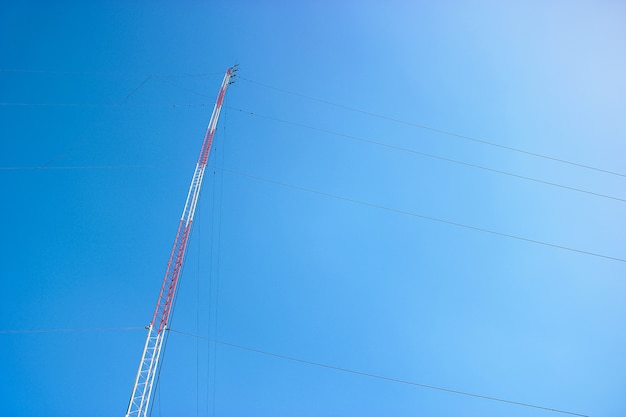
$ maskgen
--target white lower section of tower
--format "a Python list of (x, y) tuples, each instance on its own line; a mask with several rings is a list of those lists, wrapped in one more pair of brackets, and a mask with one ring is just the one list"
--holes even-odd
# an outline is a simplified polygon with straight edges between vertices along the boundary
[(140, 417), (146, 417), (149, 410), (152, 390), (158, 368), (165, 333), (165, 329), (159, 333), (153, 329), (152, 324), (148, 328), (148, 334), (142, 355), (142, 357), (133, 389), (133, 394), (131, 397), (127, 411), (125, 415), (127, 417), (135, 416)]

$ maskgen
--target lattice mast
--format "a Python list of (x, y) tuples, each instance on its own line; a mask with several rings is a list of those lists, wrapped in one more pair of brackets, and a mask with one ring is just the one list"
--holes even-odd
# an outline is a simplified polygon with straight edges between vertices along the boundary
[(222, 83), (203, 142), (201, 150), (195, 169), (173, 246), (152, 320), (147, 327), (148, 332), (141, 359), (127, 411), (125, 416), (146, 417), (149, 412), (154, 382), (159, 369), (164, 340), (170, 320), (180, 274), (183, 266), (188, 240), (201, 187), (204, 173), (210, 151), (215, 130), (226, 91), (236, 70), (236, 66), (227, 70)]

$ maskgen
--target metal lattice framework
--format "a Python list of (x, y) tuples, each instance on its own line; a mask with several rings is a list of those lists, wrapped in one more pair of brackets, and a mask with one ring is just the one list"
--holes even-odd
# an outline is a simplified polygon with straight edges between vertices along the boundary
[(160, 363), (164, 342), (173, 308), (179, 278), (183, 265), (188, 241), (207, 163), (214, 135), (226, 90), (236, 70), (236, 66), (227, 70), (222, 83), (203, 142), (200, 154), (195, 169), (169, 260), (152, 320), (147, 327), (148, 332), (141, 359), (127, 411), (125, 416), (147, 417), (150, 408), (153, 387)]

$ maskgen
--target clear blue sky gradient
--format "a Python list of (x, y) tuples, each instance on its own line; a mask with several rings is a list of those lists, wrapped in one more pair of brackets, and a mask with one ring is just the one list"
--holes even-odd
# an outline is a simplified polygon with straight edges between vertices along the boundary
[[(209, 164), (171, 329), (287, 357), (411, 382), (598, 417), (626, 416), (626, 239), (624, 233), (626, 206), (626, 7), (618, 1), (335, 2), (249, 1), (60, 2), (6, 1), (0, 5), (0, 193), (1, 197), (0, 416), (122, 416), (126, 409), (144, 341), (202, 139), (224, 70), (238, 61), (239, 77), (228, 91)], [(403, 384), (316, 366), (171, 332), (152, 416), (546, 416), (566, 414)], [(490, 142), (498, 147), (417, 127), (412, 123)], [(508, 147), (597, 168), (604, 172), (512, 150)], [(66, 332), (6, 332), (43, 329), (86, 329)]]

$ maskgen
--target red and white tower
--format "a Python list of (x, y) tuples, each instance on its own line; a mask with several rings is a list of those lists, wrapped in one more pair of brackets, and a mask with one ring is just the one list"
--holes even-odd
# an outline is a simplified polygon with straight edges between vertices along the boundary
[(148, 332), (132, 393), (125, 417), (145, 417), (149, 414), (153, 387), (160, 364), (160, 359), (162, 355), (163, 344), (170, 320), (180, 274), (182, 269), (188, 241), (196, 207), (202, 184), (203, 178), (220, 112), (226, 91), (236, 70), (236, 66), (228, 69), (223, 79), (205, 136), (189, 189), (183, 212), (180, 221), (154, 313), (151, 321), (147, 328)]

